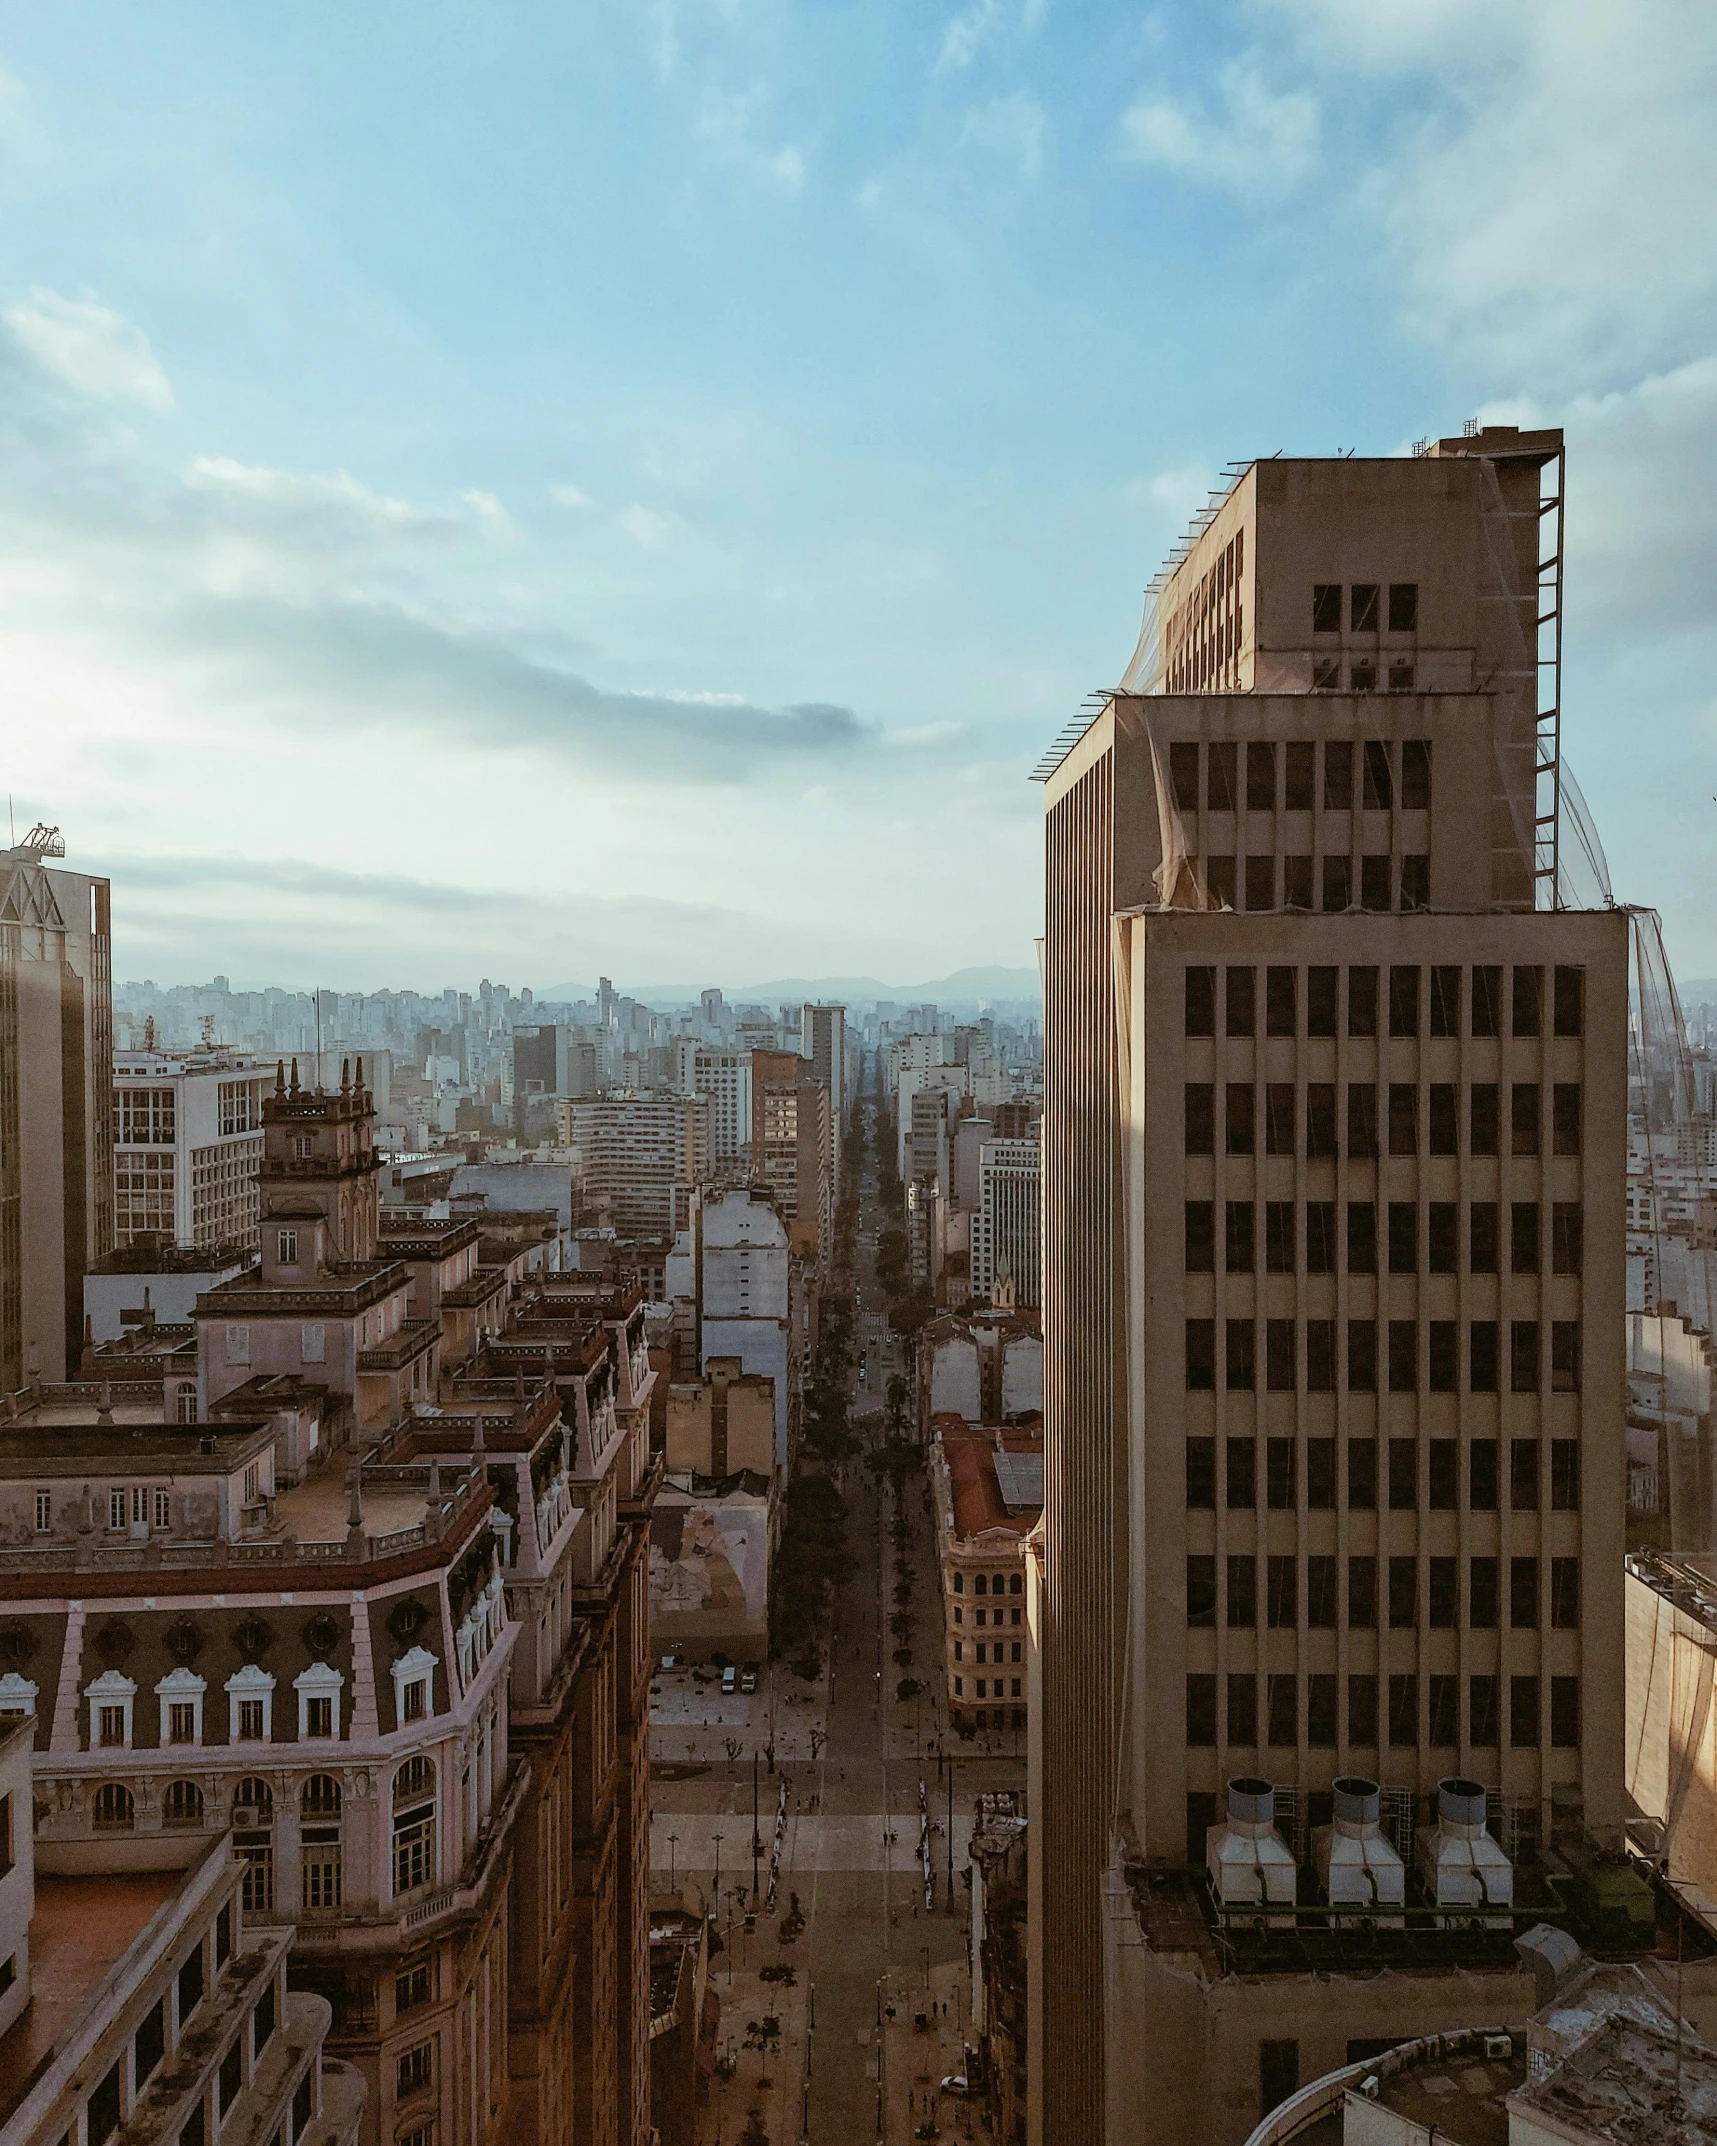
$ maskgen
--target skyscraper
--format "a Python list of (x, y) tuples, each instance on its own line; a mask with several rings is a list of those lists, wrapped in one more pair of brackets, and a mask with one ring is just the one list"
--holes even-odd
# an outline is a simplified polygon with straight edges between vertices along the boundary
[(113, 1084), (109, 882), (48, 866), (65, 853), (57, 830), (39, 829), (0, 856), (0, 1388), (15, 1392), (33, 1371), (51, 1382), (75, 1369), (81, 1344), (83, 1275), (113, 1244)]
[(1211, 1899), (1180, 1876), (1220, 1862), (1222, 1833), (1279, 1840), (1306, 1885), (1338, 1777), (1366, 1780), (1409, 1863), (1444, 1776), (1478, 1784), (1511, 1863), (1528, 1871), (1556, 1813), (1602, 1844), (1621, 1829), (1622, 1340), (1628, 947), (1622, 914), (1569, 908), (1559, 867), (1560, 435), (1491, 428), (1398, 460), (1266, 460), (1241, 469), (1155, 584), (1148, 628), (1126, 679), (1047, 771), (1045, 1226), (1046, 1505), (1036, 1617), (1042, 1704), (1032, 1706), (1032, 2062), (1042, 2139), (1237, 2139), (1298, 2077), (1346, 2060), (1348, 2042), (1437, 2029), (1477, 1939), (1439, 1930), (1437, 1961), (1339, 1980), (1313, 2003), (1199, 1937)]

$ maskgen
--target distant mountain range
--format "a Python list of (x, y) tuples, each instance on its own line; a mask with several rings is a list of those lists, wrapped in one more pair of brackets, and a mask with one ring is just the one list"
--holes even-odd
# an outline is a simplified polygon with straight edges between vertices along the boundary
[[(728, 1004), (821, 1001), (859, 1005), (889, 1000), (901, 1005), (931, 1002), (941, 1007), (988, 1001), (1035, 1002), (1041, 994), (1036, 968), (992, 965), (962, 968), (939, 980), (892, 985), (868, 976), (785, 977), (739, 987), (721, 986)], [(652, 1005), (673, 1006), (695, 1003), (706, 984), (638, 985), (618, 984), (621, 994)], [(595, 985), (566, 982), (535, 993), (536, 999), (557, 1002), (596, 999)]]

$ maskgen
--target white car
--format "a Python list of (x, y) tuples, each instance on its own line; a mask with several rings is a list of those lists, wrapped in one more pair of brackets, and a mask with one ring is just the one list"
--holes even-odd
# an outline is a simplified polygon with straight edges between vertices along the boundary
[(974, 2090), (965, 2074), (953, 2074), (944, 2076), (940, 2083), (940, 2092), (957, 2097), (971, 2096)]

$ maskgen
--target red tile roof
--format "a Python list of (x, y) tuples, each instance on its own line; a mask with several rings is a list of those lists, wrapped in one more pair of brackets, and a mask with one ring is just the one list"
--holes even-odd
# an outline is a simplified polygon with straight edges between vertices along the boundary
[(955, 1536), (962, 1539), (987, 1529), (1004, 1529), (1024, 1538), (1036, 1523), (1038, 1513), (1028, 1510), (1009, 1511), (999, 1488), (994, 1460), (998, 1437), (1005, 1452), (1042, 1455), (1044, 1445), (1041, 1430), (1006, 1428), (999, 1430), (971, 1425), (958, 1416), (940, 1414), (932, 1418), (932, 1434), (940, 1441), (949, 1471)]

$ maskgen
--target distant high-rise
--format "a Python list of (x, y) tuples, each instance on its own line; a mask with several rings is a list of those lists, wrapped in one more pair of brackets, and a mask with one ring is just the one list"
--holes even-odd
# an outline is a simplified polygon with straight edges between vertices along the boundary
[(0, 1389), (15, 1392), (33, 1372), (53, 1382), (75, 1367), (81, 1345), (83, 1276), (113, 1246), (113, 1067), (109, 881), (48, 866), (65, 853), (56, 830), (38, 829), (21, 844), (0, 853)]
[(840, 1164), (844, 1133), (850, 1120), (853, 1101), (848, 1073), (848, 1050), (845, 1006), (806, 1004), (802, 1010), (802, 1051), (816, 1079), (829, 1089), (831, 1112), (831, 1144), (830, 1167), (833, 1196), (837, 1204), (841, 1195)]
[(1034, 2140), (1236, 2140), (1296, 2083), (1384, 2041), (1471, 2020), (1454, 1966), (1497, 1968), (1484, 2016), (1502, 2018), (1515, 1962), (1472, 1925), (1431, 1928), (1417, 1952), (1370, 1925), (1362, 1976), (1328, 1952), (1314, 2005), (1222, 1916), (1181, 1874), (1223, 1854), (1280, 1838), (1289, 1900), (1322, 1898), (1314, 1872), (1338, 1777), (1376, 1784), (1386, 1832), (1413, 1863), (1416, 1826), (1456, 1826), (1472, 1799), (1435, 1802), (1440, 1778), (1464, 1777), (1510, 1862), (1530, 1867), (1553, 1819), (1615, 1846), (1622, 1826), (1623, 1256), (1628, 981), (1625, 916), (1562, 907), (1557, 868), (1560, 435), (1492, 428), (1407, 459), (1251, 463), (1165, 571), (1135, 666), (1047, 777), (1045, 1232), (1046, 1477), (1030, 1808)]

